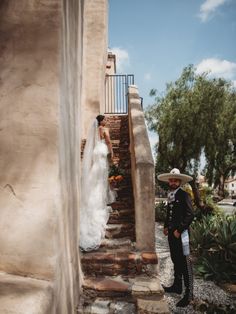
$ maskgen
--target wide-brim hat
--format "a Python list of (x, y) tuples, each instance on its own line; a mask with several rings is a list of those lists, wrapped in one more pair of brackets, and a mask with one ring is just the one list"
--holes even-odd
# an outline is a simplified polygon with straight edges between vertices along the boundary
[(180, 173), (179, 169), (175, 168), (174, 168), (169, 172), (171, 173), (166, 173), (158, 175), (158, 180), (165, 182), (169, 182), (169, 179), (173, 178), (181, 180), (181, 184), (184, 184), (189, 182), (194, 179), (191, 176), (183, 174)]

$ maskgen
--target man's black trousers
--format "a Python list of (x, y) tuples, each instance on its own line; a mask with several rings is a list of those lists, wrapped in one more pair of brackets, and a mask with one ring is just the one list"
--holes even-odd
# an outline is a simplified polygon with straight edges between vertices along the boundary
[(193, 277), (192, 264), (189, 256), (185, 256), (183, 255), (183, 251), (181, 237), (177, 238), (173, 235), (173, 231), (169, 230), (168, 235), (168, 239), (170, 250), (171, 258), (174, 265), (174, 283), (177, 285), (181, 285), (182, 287), (182, 278), (184, 279), (184, 283), (187, 291), (192, 297), (193, 293)]

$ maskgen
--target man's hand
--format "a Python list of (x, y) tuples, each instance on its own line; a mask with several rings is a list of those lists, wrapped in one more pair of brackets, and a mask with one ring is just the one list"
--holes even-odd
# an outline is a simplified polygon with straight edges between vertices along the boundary
[(167, 236), (168, 234), (168, 228), (164, 228), (163, 231), (164, 235)]
[(175, 230), (174, 233), (173, 233), (176, 238), (179, 238), (180, 236), (182, 234), (177, 231), (179, 230)]

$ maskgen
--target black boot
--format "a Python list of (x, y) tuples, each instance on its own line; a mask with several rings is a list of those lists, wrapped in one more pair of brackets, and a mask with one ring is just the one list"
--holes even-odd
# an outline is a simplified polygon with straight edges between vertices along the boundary
[(186, 289), (184, 296), (176, 305), (178, 307), (184, 307), (188, 306), (193, 299), (193, 295), (190, 293), (189, 289)]
[(182, 293), (182, 279), (180, 278), (175, 278), (173, 285), (169, 287), (163, 287), (165, 292), (171, 293), (175, 293), (180, 294)]

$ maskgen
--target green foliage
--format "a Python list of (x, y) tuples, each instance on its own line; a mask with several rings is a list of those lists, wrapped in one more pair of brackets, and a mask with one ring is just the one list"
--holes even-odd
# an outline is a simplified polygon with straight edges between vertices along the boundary
[(201, 222), (203, 218), (208, 215), (218, 215), (221, 213), (220, 209), (216, 204), (213, 199), (213, 192), (211, 188), (209, 187), (204, 187), (200, 189), (200, 197), (204, 204), (204, 208), (197, 208), (195, 205), (195, 216), (197, 220), (201, 220)]
[(161, 202), (155, 205), (155, 221), (162, 222), (164, 222), (166, 218), (167, 212), (167, 204), (163, 203), (165, 202)]
[(213, 192), (212, 188), (208, 186), (205, 186), (201, 188), (200, 191), (200, 192), (202, 199), (205, 199), (212, 198)]
[(196, 110), (200, 105), (196, 106), (194, 98), (193, 85), (195, 79), (195, 75), (192, 67), (191, 66), (184, 69), (180, 78), (175, 82), (167, 85), (166, 92), (164, 97), (156, 96), (155, 100), (155, 104), (146, 111), (146, 117), (150, 129), (157, 132), (159, 137), (157, 156), (157, 173), (176, 167), (182, 170), (187, 168), (194, 169), (194, 160), (198, 162), (201, 151), (201, 135), (197, 132), (193, 132), (193, 125), (197, 131), (200, 126), (200, 122), (197, 118), (198, 113)]
[(196, 221), (196, 220), (192, 223), (191, 232), (191, 244), (192, 248), (197, 255), (201, 255), (202, 254), (204, 250), (209, 250), (211, 247), (213, 243), (212, 236), (212, 232), (211, 234), (210, 230), (213, 231), (213, 226), (214, 226), (212, 217), (207, 216), (203, 216), (201, 221)]
[(109, 177), (116, 176), (120, 175), (123, 176), (125, 175), (125, 171), (118, 166), (117, 164), (112, 164), (114, 165), (110, 166), (109, 171)]
[(167, 84), (164, 96), (158, 95), (156, 90), (151, 90), (150, 95), (155, 97), (154, 104), (148, 108), (145, 114), (148, 123), (149, 129), (157, 133), (159, 138), (157, 147), (156, 162), (156, 175), (164, 171), (168, 171), (174, 167), (196, 176), (198, 172), (200, 156), (204, 151), (206, 159), (206, 166), (205, 173), (210, 183), (220, 186), (221, 191), (225, 179), (236, 171), (236, 91), (232, 87), (230, 83), (222, 79), (212, 79), (208, 78), (207, 74), (197, 75), (194, 68), (190, 65), (184, 69), (179, 79), (172, 83)]
[(195, 255), (197, 256), (196, 270), (198, 274), (202, 276), (206, 279), (210, 279), (219, 282), (223, 281), (232, 282), (236, 282), (236, 215), (228, 216), (225, 217), (221, 215), (215, 215), (213, 216), (206, 216), (200, 221), (195, 221), (191, 227), (191, 246)]

